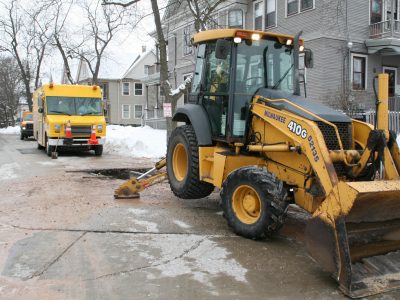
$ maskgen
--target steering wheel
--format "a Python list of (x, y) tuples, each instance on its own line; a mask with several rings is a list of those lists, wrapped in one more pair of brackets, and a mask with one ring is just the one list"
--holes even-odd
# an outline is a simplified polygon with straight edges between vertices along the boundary
[(253, 85), (253, 83), (249, 82), (251, 83), (247, 83), (248, 81), (256, 79), (257, 81), (257, 79), (261, 79), (262, 82), (264, 79), (264, 77), (262, 76), (253, 76), (255, 77), (250, 77), (245, 80), (245, 85), (246, 89), (248, 89), (252, 87)]

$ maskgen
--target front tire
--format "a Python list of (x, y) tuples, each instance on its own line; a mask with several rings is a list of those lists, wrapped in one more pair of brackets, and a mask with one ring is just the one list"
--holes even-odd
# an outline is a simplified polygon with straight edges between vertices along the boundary
[(225, 217), (229, 225), (235, 233), (241, 236), (252, 239), (263, 239), (277, 232), (283, 224), (284, 219), (289, 202), (287, 196), (287, 192), (282, 183), (275, 175), (257, 167), (243, 167), (231, 173), (223, 184), (223, 188), (221, 192), (222, 204)]
[(24, 140), (25, 137), (22, 133), (20, 136), (20, 140)]
[(185, 199), (197, 199), (205, 197), (211, 194), (214, 189), (212, 184), (204, 182), (199, 179), (199, 149), (195, 132), (191, 125), (185, 125), (176, 128), (172, 133), (168, 141), (167, 154), (167, 173), (171, 189), (177, 197)]
[(55, 148), (54, 146), (50, 146), (48, 140), (47, 136), (46, 139), (46, 153), (50, 158), (52, 154), (53, 151), (54, 153)]
[(96, 156), (101, 156), (103, 152), (103, 145), (97, 145), (99, 146), (95, 146), (94, 151)]

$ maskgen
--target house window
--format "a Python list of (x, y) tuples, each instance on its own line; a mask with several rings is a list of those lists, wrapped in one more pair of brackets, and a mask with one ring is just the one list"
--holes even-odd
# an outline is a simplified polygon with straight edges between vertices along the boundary
[(259, 2), (255, 2), (253, 8), (254, 6), (254, 29), (257, 30), (262, 30), (263, 28), (263, 1), (257, 1)]
[(302, 12), (306, 10), (312, 9), (314, 6), (314, 0), (300, 0), (300, 11)]
[(243, 28), (243, 14), (242, 10), (230, 10), (228, 14), (228, 27), (231, 28)]
[(298, 5), (299, 0), (287, 0), (287, 13), (288, 17), (290, 15), (297, 14), (298, 12)]
[(266, 29), (272, 27), (276, 26), (276, 0), (266, 0), (266, 5), (265, 14), (266, 12), (265, 27)]
[(108, 83), (103, 83), (101, 84), (100, 85), (100, 86), (102, 90), (102, 99), (105, 100), (109, 99), (108, 92)]
[(134, 117), (137, 119), (141, 118), (143, 113), (143, 106), (141, 105), (134, 105)]
[[(186, 90), (185, 89), (184, 96), (184, 103), (187, 103), (189, 98), (189, 95), (191, 91), (191, 86), (190, 84)], [(183, 78), (184, 83), (188, 78), (192, 76), (192, 73), (187, 73), (189, 74), (185, 74), (184, 73)]]
[(287, 1), (286, 12), (287, 16), (293, 15), (299, 13), (299, 12), (303, 12), (314, 8), (315, 2), (315, 0), (285, 0)]
[(150, 66), (148, 65), (144, 65), (144, 73), (145, 75), (149, 75), (149, 70)]
[(122, 119), (129, 119), (130, 117), (130, 105), (128, 104), (123, 104), (122, 107)]
[(187, 25), (189, 26), (185, 26), (183, 30), (183, 41), (184, 47), (183, 52), (184, 56), (188, 55), (192, 53), (191, 36), (191, 25)]
[(383, 21), (383, 0), (370, 0), (370, 23), (372, 24), (377, 23)]
[(367, 76), (366, 72), (367, 66), (367, 56), (361, 55), (352, 55), (352, 86), (353, 90), (365, 90), (366, 88)]
[(143, 84), (141, 83), (134, 83), (134, 95), (137, 96), (142, 96), (143, 94)]
[(123, 82), (122, 85), (122, 95), (127, 96), (131, 95), (130, 94), (130, 83), (128, 82)]

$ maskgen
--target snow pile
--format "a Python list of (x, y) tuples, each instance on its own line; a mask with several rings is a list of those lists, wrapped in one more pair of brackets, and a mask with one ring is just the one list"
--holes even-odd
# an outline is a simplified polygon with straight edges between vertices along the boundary
[(147, 126), (143, 127), (137, 127), (113, 125), (108, 125), (107, 127), (106, 142), (104, 146), (104, 152), (106, 153), (134, 157), (158, 158), (166, 156), (166, 130), (157, 130)]
[(18, 126), (13, 126), (15, 127), (10, 126), (6, 128), (0, 128), (0, 134), (20, 134), (20, 127)]

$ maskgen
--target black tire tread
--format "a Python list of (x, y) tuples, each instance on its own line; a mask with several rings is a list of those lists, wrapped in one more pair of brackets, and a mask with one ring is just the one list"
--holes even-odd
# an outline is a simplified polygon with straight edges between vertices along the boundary
[[(168, 142), (168, 149), (170, 149), (170, 142), (175, 135), (183, 135), (187, 139), (189, 146), (188, 153), (192, 159), (192, 164), (189, 168), (188, 177), (189, 175), (188, 181), (185, 186), (182, 190), (176, 190), (171, 184), (171, 182), (169, 182), (171, 189), (176, 197), (184, 199), (196, 199), (203, 198), (211, 194), (214, 189), (214, 185), (206, 182), (200, 181), (199, 176), (199, 155), (198, 144), (195, 132), (192, 125), (184, 125), (176, 128), (171, 134), (171, 136)], [(168, 163), (167, 166), (168, 169)]]
[(103, 145), (99, 145), (94, 148), (95, 156), (101, 156), (103, 152)]
[[(281, 181), (273, 174), (261, 168), (253, 166), (241, 168), (231, 173), (225, 181), (222, 187), (221, 194), (223, 210), (229, 225), (235, 233), (241, 236), (252, 239), (264, 239), (273, 235), (281, 228), (284, 222), (289, 202), (287, 195), (287, 191), (282, 181)], [(232, 199), (227, 199), (228, 195), (229, 185), (232, 179), (241, 180), (252, 183), (253, 187), (257, 186), (261, 192), (265, 196), (263, 201), (268, 201), (269, 204), (270, 214), (263, 226), (256, 228), (253, 231), (243, 228), (247, 227), (235, 215), (233, 210), (229, 209), (228, 202)]]

